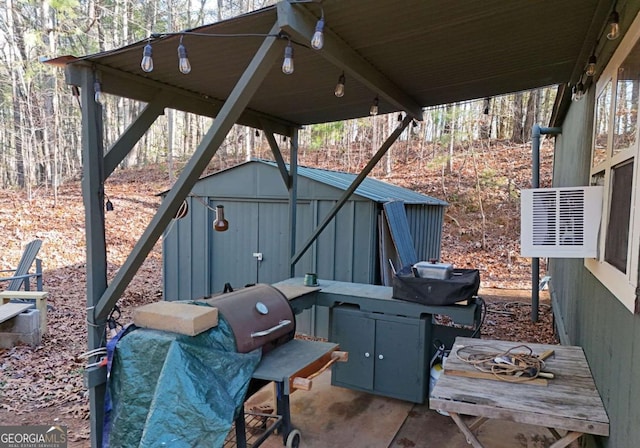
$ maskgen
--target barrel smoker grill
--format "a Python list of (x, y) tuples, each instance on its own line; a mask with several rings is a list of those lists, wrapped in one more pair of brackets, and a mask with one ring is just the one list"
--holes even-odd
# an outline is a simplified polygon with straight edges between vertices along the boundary
[(295, 339), (295, 317), (289, 301), (278, 289), (266, 284), (259, 284), (234, 291), (221, 294), (205, 300), (209, 304), (218, 308), (218, 312), (227, 320), (233, 332), (238, 352), (245, 353), (262, 348), (262, 359), (253, 376), (247, 394), (247, 398), (269, 382), (275, 382), (275, 414), (249, 411), (245, 411), (236, 417), (233, 430), (229, 434), (224, 447), (257, 447), (273, 433), (277, 431), (282, 435), (284, 444), (287, 448), (298, 447), (300, 442), (300, 432), (292, 427), (289, 405), (289, 395), (294, 389), (294, 379), (304, 376), (314, 376), (338, 358), (333, 357), (337, 348), (336, 344), (299, 340)]
[(218, 308), (218, 312), (223, 315), (230, 325), (234, 334), (237, 351), (241, 353), (246, 353), (261, 347), (264, 354), (293, 339), (295, 335), (295, 319), (293, 311), (287, 299), (278, 289), (266, 284), (258, 284), (253, 286), (222, 294), (207, 300), (209, 304)]

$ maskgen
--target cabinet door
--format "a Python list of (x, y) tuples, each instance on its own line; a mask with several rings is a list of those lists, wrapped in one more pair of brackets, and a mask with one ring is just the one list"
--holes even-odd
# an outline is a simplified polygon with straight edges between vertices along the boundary
[(375, 355), (375, 369), (374, 390), (381, 394), (418, 402), (423, 402), (425, 375), (428, 376), (428, 372), (424, 372), (424, 343), (420, 335), (419, 320), (398, 318), (391, 320), (382, 319), (376, 320)]
[(332, 312), (332, 324), (331, 339), (340, 344), (340, 349), (349, 353), (349, 360), (345, 363), (336, 363), (332, 372), (332, 384), (348, 387), (352, 386), (362, 389), (369, 390), (373, 389), (374, 377), (374, 355), (375, 321), (357, 310), (334, 308)]

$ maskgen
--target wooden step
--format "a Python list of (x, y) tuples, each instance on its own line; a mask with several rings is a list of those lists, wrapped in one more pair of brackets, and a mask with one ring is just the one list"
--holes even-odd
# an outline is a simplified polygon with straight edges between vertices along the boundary
[(0, 305), (0, 323), (4, 322), (14, 317), (28, 309), (33, 308), (33, 304), (17, 303), (8, 303)]

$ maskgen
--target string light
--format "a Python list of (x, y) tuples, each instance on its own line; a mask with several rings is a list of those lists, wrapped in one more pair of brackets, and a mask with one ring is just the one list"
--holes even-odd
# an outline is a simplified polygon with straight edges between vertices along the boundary
[(152, 56), (152, 47), (149, 42), (143, 49), (143, 57), (141, 63), (141, 67), (144, 72), (149, 73), (153, 71), (154, 66)]
[(589, 58), (587, 66), (585, 72), (586, 75), (590, 77), (594, 75), (596, 71), (596, 67), (597, 59), (595, 55), (595, 53), (593, 53)]
[(95, 73), (94, 71), (94, 101), (98, 104), (102, 105), (103, 103), (103, 98), (101, 86), (101, 77), (100, 72), (96, 71)]
[(344, 73), (342, 73), (339, 77), (338, 81), (335, 87), (334, 93), (336, 97), (340, 98), (344, 96), (345, 90), (345, 81), (346, 81)]
[(224, 218), (224, 205), (216, 205), (216, 216), (213, 225), (214, 230), (219, 232), (223, 232), (228, 230), (229, 225), (228, 221)]
[(314, 33), (311, 40), (311, 47), (316, 50), (322, 49), (324, 44), (324, 36), (323, 32), (324, 28), (324, 12), (322, 11), (321, 18), (317, 21)]
[(585, 91), (584, 85), (582, 81), (582, 79), (580, 79), (578, 83), (575, 85), (573, 89), (572, 100), (577, 102), (583, 99)]
[(485, 115), (489, 115), (490, 107), (490, 103), (491, 99), (490, 97), (486, 97), (483, 101), (483, 114)]
[(379, 109), (378, 104), (379, 106), (379, 100), (377, 96), (374, 99), (372, 104), (370, 108), (370, 115), (374, 116), (378, 114)]
[(293, 49), (290, 40), (285, 48), (283, 64), (282, 65), (282, 72), (288, 75), (294, 72)]
[(102, 99), (101, 85), (99, 81), (95, 81), (94, 84), (94, 98), (95, 102), (99, 104), (103, 104)]
[(114, 209), (113, 203), (110, 201), (109, 197), (105, 194), (106, 201), (105, 206), (106, 211), (113, 211)]
[(614, 5), (614, 9), (609, 16), (608, 23), (608, 27), (609, 31), (607, 34), (607, 40), (616, 40), (619, 36), (619, 14), (616, 10)]
[(186, 49), (182, 43), (183, 36), (181, 36), (179, 45), (177, 50), (179, 59), (179, 69), (181, 73), (186, 74), (190, 73), (191, 69), (191, 66), (188, 58)]

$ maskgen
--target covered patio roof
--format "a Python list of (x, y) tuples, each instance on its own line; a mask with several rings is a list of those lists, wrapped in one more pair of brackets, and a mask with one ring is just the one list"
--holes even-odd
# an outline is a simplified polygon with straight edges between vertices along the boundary
[[(100, 72), (103, 92), (151, 103), (161, 92), (174, 94), (163, 102), (168, 107), (215, 117), (268, 34), (279, 35), (279, 54), (237, 122), (261, 129), (266, 119), (274, 131), (287, 135), (292, 127), (368, 116), (371, 103), (378, 95), (380, 113), (403, 111), (416, 118), (421, 119), (421, 108), (458, 101), (480, 98), (557, 84), (577, 82), (612, 10), (612, 0), (514, 0), (507, 2), (502, 0), (433, 2), (424, 0), (392, 1), (333, 0), (305, 1), (291, 0), (231, 19), (170, 35), (158, 35), (119, 49), (82, 57), (62, 59), (73, 67), (88, 65)], [(321, 13), (325, 19), (325, 46), (320, 50), (311, 49), (309, 42)], [(290, 40), (294, 49), (295, 72), (290, 75), (283, 74), (280, 66), (286, 45)], [(193, 70), (185, 76), (178, 69), (177, 48), (182, 38)], [(153, 48), (154, 70), (146, 74), (140, 67), (143, 49), (148, 42)], [(337, 99), (333, 94), (335, 84), (343, 71), (346, 79), (345, 96)], [(616, 7), (624, 19), (622, 0)], [(75, 83), (72, 70), (69, 82)]]

